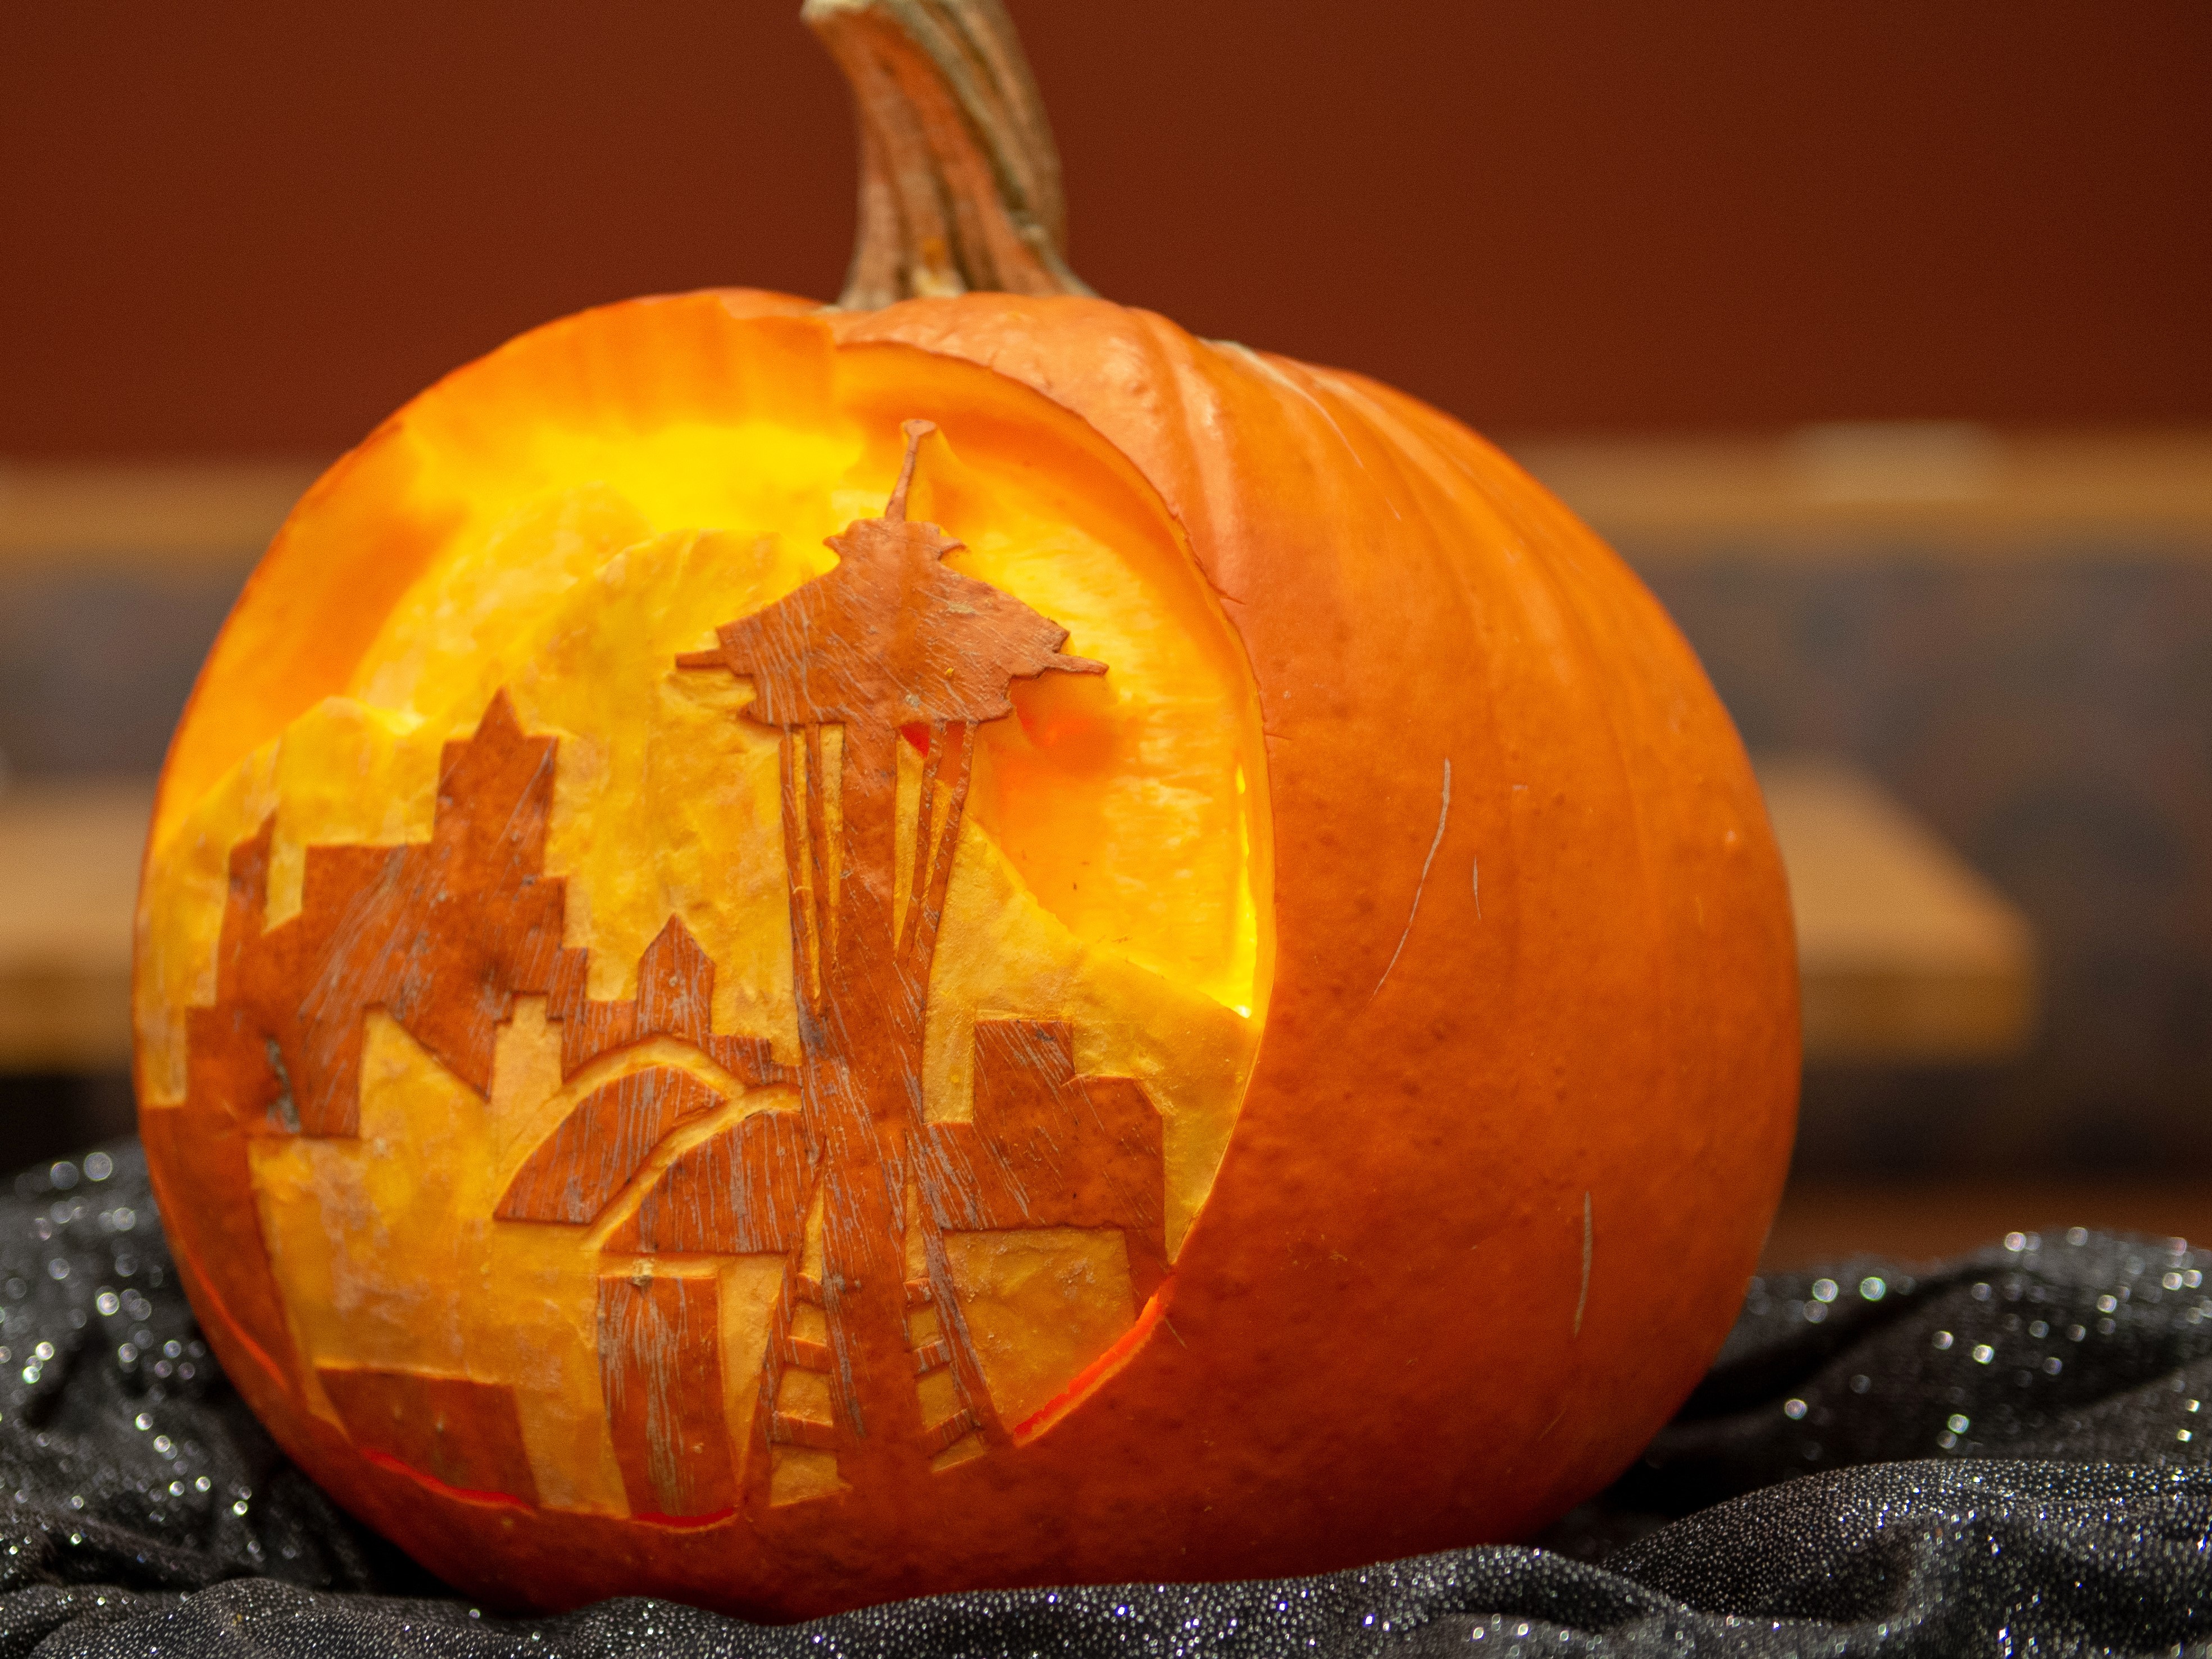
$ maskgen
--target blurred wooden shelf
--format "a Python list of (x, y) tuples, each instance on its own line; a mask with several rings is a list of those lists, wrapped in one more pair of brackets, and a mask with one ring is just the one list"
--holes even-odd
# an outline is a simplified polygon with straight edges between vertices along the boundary
[(2032, 1033), (2035, 1003), (2035, 952), (2028, 924), (2013, 906), (1863, 772), (1837, 760), (1784, 756), (1760, 758), (1757, 770), (1789, 875), (1797, 931), (1806, 1054), (1811, 1063), (1960, 1063), (2001, 1060), (2021, 1051)]
[[(2012, 559), (2073, 554), (2101, 541), (2212, 557), (2212, 429), (2192, 428), (2002, 432), (1958, 422), (1828, 423), (1771, 434), (1522, 437), (1505, 441), (1510, 453), (1581, 516), (1641, 562), (1729, 556), (1855, 558), (1889, 556), (1902, 544), (1918, 553)], [(10, 568), (250, 567), (328, 459), (277, 457), (258, 459), (73, 464), (0, 459), (0, 573)]]
[(2008, 1181), (1795, 1183), (1785, 1194), (1762, 1260), (1764, 1267), (1784, 1270), (1838, 1261), (1858, 1253), (1910, 1262), (1934, 1261), (2000, 1243), (2008, 1232), (2038, 1232), (2048, 1239), (2074, 1226), (2168, 1238), (2212, 1240), (2212, 1180), (2147, 1182), (2036, 1178)]
[(129, 975), (138, 869), (153, 795), (151, 781), (134, 779), (18, 783), (0, 793), (0, 1070), (98, 1071), (124, 1068), (130, 1060)]
[(2032, 432), (1996, 431), (1966, 422), (1830, 423), (1771, 435), (1575, 438), (1508, 441), (1515, 458), (1637, 564), (1655, 567), (1717, 558), (1863, 561), (1893, 557), (1901, 549), (1943, 559), (2027, 561), (2115, 546), (2199, 559), (2212, 556), (2212, 430), (2185, 428)]
[[(1709, 556), (1716, 548), (1844, 554), (1893, 546), (1900, 536), (1930, 551), (2035, 553), (2100, 538), (2171, 542), (2212, 552), (2212, 429), (2185, 428), (2003, 432), (1954, 422), (1819, 424), (1775, 434), (1508, 438), (1510, 453), (1601, 533), (1654, 557)], [(252, 562), (328, 459), (283, 457), (258, 459), (72, 464), (0, 460), (0, 564)]]
[[(2030, 1029), (2033, 995), (2033, 955), (2025, 923), (1990, 890), (1861, 775), (1832, 763), (1782, 757), (1762, 762), (1759, 773), (1790, 877), (1797, 919), (1808, 1056), (1816, 1061), (1969, 1060), (2014, 1053)], [(108, 1070), (129, 1063), (128, 982), (137, 878), (153, 787), (147, 780), (24, 783), (0, 793), (0, 1070)]]
[(322, 470), (322, 464), (298, 459), (171, 464), (68, 464), (0, 461), (0, 572), (92, 568), (167, 572), (208, 567), (243, 574), (259, 556), (292, 507)]

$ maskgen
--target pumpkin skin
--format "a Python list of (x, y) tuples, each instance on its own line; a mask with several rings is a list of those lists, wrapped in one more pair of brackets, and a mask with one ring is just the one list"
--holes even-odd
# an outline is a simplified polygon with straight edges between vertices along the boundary
[[(294, 512), (214, 648), (170, 753), (150, 839), (137, 972), (142, 1124), (171, 1246), (215, 1352), (279, 1443), (344, 1504), (455, 1584), (497, 1605), (550, 1608), (642, 1593), (781, 1619), (959, 1587), (1298, 1573), (1528, 1533), (1618, 1474), (1690, 1390), (1727, 1330), (1778, 1200), (1792, 1129), (1798, 1058), (1794, 957), (1784, 878), (1747, 763), (1690, 650), (1626, 568), (1515, 465), (1449, 418), (1367, 380), (1192, 337), (1163, 319), (1086, 297), (969, 294), (856, 311), (729, 289), (611, 306), (538, 329), (434, 386), (332, 469)], [(736, 581), (736, 542), (700, 540), (702, 476), (787, 494), (772, 561), (890, 482), (900, 421), (927, 418), (915, 509), (974, 550), (945, 556), (1064, 624), (1108, 672), (1019, 679), (1012, 717), (973, 727), (997, 805), (974, 808), (929, 995), (973, 981), (972, 1020), (1061, 1021), (1083, 1079), (1136, 1078), (1161, 1111), (1165, 1216), (1056, 1212), (920, 1231), (971, 1251), (951, 1286), (993, 1392), (983, 1427), (890, 1475), (775, 1436), (787, 1393), (748, 1406), (762, 1352), (798, 1330), (792, 1290), (826, 1247), (640, 1255), (635, 1182), (588, 1252), (520, 1174), (549, 1124), (543, 1098), (513, 1107), (528, 1032), (555, 1047), (612, 1008), (651, 1046), (648, 991), (668, 963), (702, 960), (731, 980), (751, 945), (801, 955), (779, 879), (747, 904), (668, 878), (662, 848), (723, 764), (705, 733), (742, 727), (739, 681), (710, 725), (624, 726), (641, 662), (663, 712), (689, 680), (652, 635), (709, 655), (716, 628), (816, 579), (828, 558)], [(285, 1023), (331, 986), (330, 957), (276, 952), (283, 907), (310, 924), (482, 788), (541, 788), (537, 823), (456, 851), (410, 926), (422, 977), (344, 984), (349, 1073)], [(1126, 925), (1148, 975), (1039, 1003), (1054, 969), (1024, 933), (960, 944), (1017, 901), (973, 896), (987, 840), (1095, 963)], [(659, 1401), (683, 1425), (653, 1440), (620, 1397), (643, 1363), (609, 1358), (626, 1284), (675, 1345)], [(792, 1042), (715, 1005), (693, 1034), (756, 1093), (792, 1086)], [(1059, 521), (1131, 561), (1125, 588), (1001, 547)], [(1097, 684), (1142, 704), (1151, 739), (1213, 757), (1186, 807), (1137, 740), (1095, 703)], [(1125, 863), (1103, 910), (1073, 896), (1085, 840)], [(741, 1316), (736, 1267), (772, 1261), (782, 1310)], [(1141, 1030), (1101, 1063), (1088, 1020), (1178, 1032), (1162, 1060)], [(1074, 1288), (1040, 1316), (1018, 1250)], [(665, 756), (671, 783), (621, 773), (629, 751)], [(564, 1005), (553, 951), (592, 952)], [(578, 794), (579, 756), (604, 753), (605, 778)], [(1037, 961), (1023, 1006), (992, 1000)], [(660, 857), (644, 897), (622, 875)]]

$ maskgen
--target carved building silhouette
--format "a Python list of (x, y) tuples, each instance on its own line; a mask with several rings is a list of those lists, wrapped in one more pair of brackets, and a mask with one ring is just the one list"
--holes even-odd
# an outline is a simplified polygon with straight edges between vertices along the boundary
[[(380, 1009), (470, 1089), (489, 1095), (497, 1032), (520, 996), (539, 997), (559, 1030), (561, 1078), (649, 1041), (684, 1044), (767, 1103), (681, 1148), (609, 1234), (597, 1291), (599, 1374), (615, 1455), (633, 1514), (695, 1519), (749, 1505), (918, 1481), (1016, 1437), (994, 1408), (963, 1317), (946, 1243), (959, 1233), (1063, 1227), (1121, 1230), (1139, 1306), (1166, 1275), (1161, 1117), (1139, 1084), (1077, 1074), (1070, 1027), (1049, 1017), (978, 1020), (970, 1119), (929, 1121), (921, 1094), (928, 985), (981, 723), (1008, 716), (1013, 678), (1103, 668), (1062, 653), (1063, 628), (939, 562), (957, 543), (903, 516), (921, 426), (910, 422), (906, 463), (887, 514), (831, 539), (838, 566), (762, 611), (720, 629), (719, 648), (680, 660), (750, 679), (756, 696), (740, 716), (777, 728), (799, 1052), (779, 1059), (767, 1039), (713, 1030), (714, 962), (674, 917), (640, 957), (635, 997), (603, 1002), (587, 995), (588, 952), (563, 947), (565, 883), (543, 873), (558, 740), (525, 734), (502, 691), (472, 737), (443, 750), (432, 838), (398, 847), (309, 847), (299, 914), (264, 927), (274, 817), (233, 851), (214, 1006), (190, 1011), (187, 1112), (165, 1115), (173, 1157), (240, 1205), (229, 1309), (258, 1359), (294, 1387), (300, 1371), (268, 1252), (255, 1224), (246, 1139), (357, 1136), (365, 1016)], [(496, 1224), (592, 1227), (619, 1202), (668, 1138), (723, 1110), (728, 1101), (692, 1069), (654, 1062), (588, 1091), (525, 1159), (496, 1203)], [(538, 1501), (511, 1386), (495, 1379), (323, 1364), (316, 1375), (362, 1452), (449, 1486)], [(630, 1264), (659, 1253), (783, 1258), (748, 1447), (731, 1445), (724, 1396), (753, 1380), (723, 1375), (716, 1279), (636, 1272)], [(920, 808), (902, 848), (896, 807), (900, 743), (924, 750)]]

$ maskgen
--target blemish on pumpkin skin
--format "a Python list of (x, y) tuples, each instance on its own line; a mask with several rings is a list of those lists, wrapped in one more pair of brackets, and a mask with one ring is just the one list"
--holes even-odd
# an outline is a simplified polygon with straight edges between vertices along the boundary
[(1370, 995), (1370, 1002), (1378, 995), (1403, 951), (1417, 916), (1422, 892), (1446, 832), (1451, 799), (1451, 762), (1447, 757), (1443, 763), (1443, 778), (1438, 820), (1431, 843), (1425, 860), (1408, 915), (1398, 944)]
[(1573, 1319), (1573, 1334), (1578, 1339), (1586, 1310), (1593, 1252), (1592, 1207), (1590, 1193), (1586, 1190), (1583, 1201), (1581, 1279), (1577, 1301)]
[[(1313, 391), (1274, 363), (1248, 347), (1235, 342), (1213, 342), (1218, 346), (1237, 356), (1270, 381), (1287, 390), (1310, 404), (1329, 427), (1362, 473), (1370, 477), (1364, 459), (1330, 410)], [(1402, 520), (1403, 516), (1386, 489), (1381, 496), (1395, 518)]]

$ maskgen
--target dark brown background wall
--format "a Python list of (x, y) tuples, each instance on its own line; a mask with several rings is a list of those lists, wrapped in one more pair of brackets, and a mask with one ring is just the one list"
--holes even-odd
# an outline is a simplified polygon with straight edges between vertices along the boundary
[[(1793, 0), (1014, 0), (1065, 149), (1078, 267), (1106, 294), (1165, 311), (1199, 331), (1370, 370), (1494, 429), (1760, 424), (1828, 417), (1965, 416), (2013, 422), (2199, 420), (2212, 415), (2212, 13), (2203, 0), (1862, 0), (1841, 8)], [(331, 451), (443, 370), (556, 313), (633, 293), (739, 281), (827, 296), (837, 287), (849, 233), (852, 149), (842, 92), (787, 0), (398, 0), (348, 4), (0, 0), (0, 454)]]

